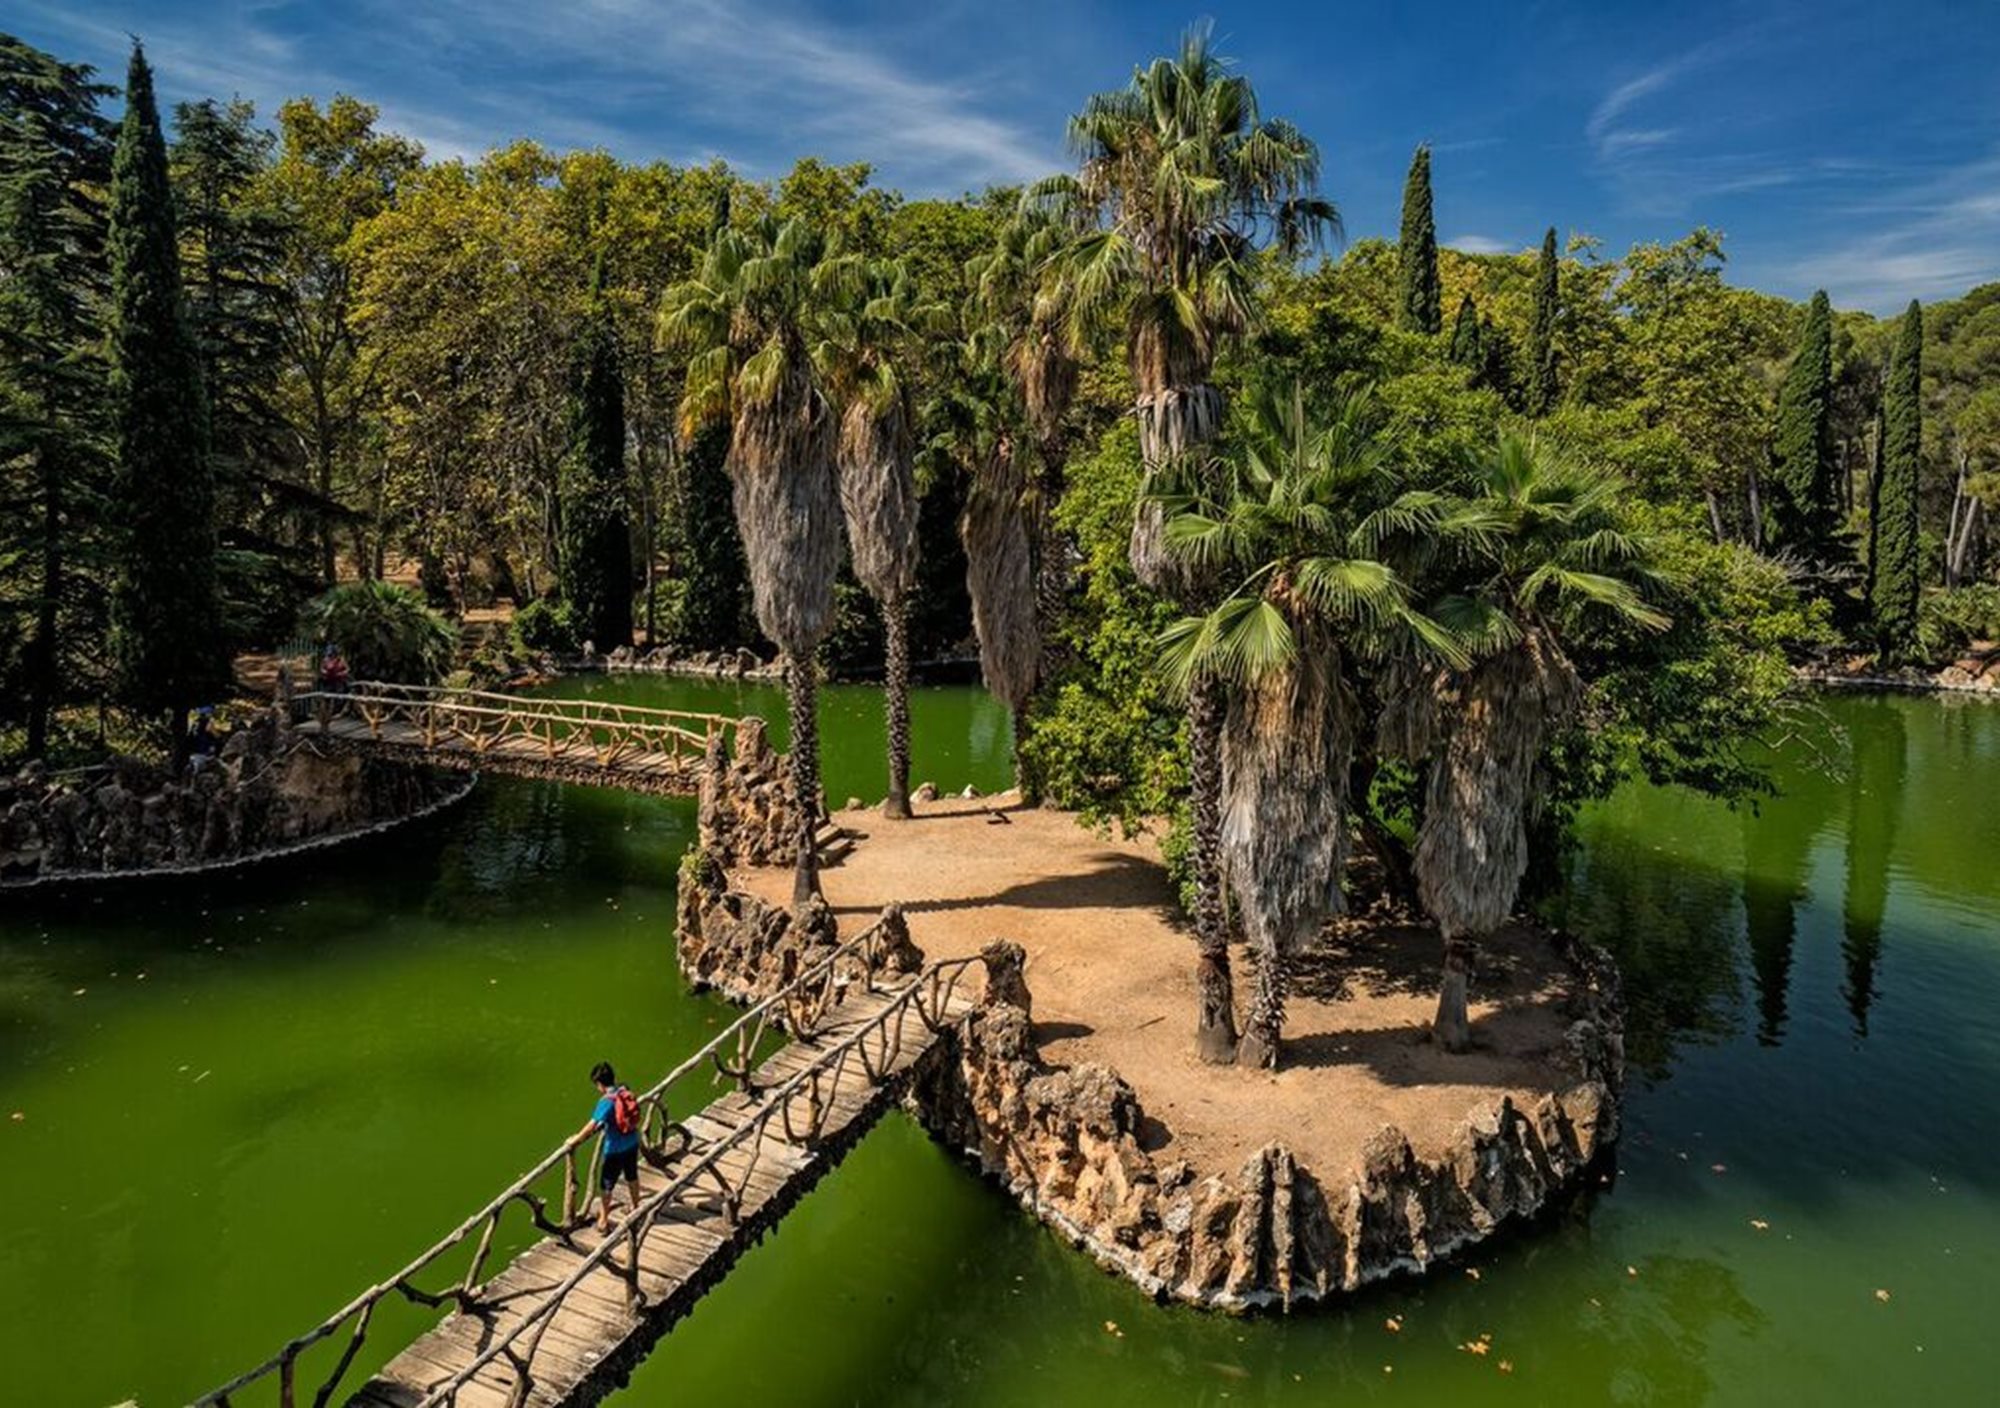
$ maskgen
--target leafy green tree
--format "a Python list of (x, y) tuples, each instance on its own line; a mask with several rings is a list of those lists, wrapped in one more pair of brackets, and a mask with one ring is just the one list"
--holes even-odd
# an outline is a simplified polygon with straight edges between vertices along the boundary
[(563, 544), (560, 559), (561, 596), (570, 605), (577, 627), (600, 652), (631, 645), (633, 576), (626, 462), (625, 396), (616, 337), (603, 304), (600, 273), (593, 277), (592, 309), (587, 316), (577, 355), (579, 373), (569, 447), (560, 475)]
[[(280, 405), (304, 451), (323, 580), (330, 584), (335, 576), (336, 528), (354, 515), (342, 501), (361, 490), (361, 455), (377, 393), (361, 360), (353, 305), (356, 281), (351, 241), (363, 223), (391, 207), (402, 184), (422, 167), (423, 151), (416, 143), (376, 130), (377, 108), (340, 94), (322, 109), (308, 98), (288, 102), (278, 110), (279, 142), (275, 160), (265, 173), (261, 202), (282, 220), (287, 358)], [(361, 553), (358, 566), (370, 571), (371, 554)]]
[(1558, 247), (1555, 228), (1550, 227), (1545, 235), (1534, 277), (1532, 314), (1527, 349), (1526, 388), (1526, 410), (1530, 415), (1544, 416), (1554, 409), (1558, 396), (1556, 361), (1556, 340), (1561, 307)]
[(1921, 577), (1918, 519), (1919, 478), (1922, 452), (1922, 403), (1923, 320), (1920, 304), (1913, 299), (1900, 322), (1885, 390), (1883, 454), (1873, 538), (1875, 544), (1870, 603), (1877, 646), (1887, 660), (1902, 661), (1915, 654)]
[(1411, 332), (1433, 335), (1441, 330), (1441, 288), (1431, 182), (1431, 151), (1428, 144), (1418, 146), (1411, 162), (1404, 189), (1398, 250), (1401, 268), (1400, 326)]
[(1781, 526), (1778, 540), (1816, 556), (1824, 552), (1838, 522), (1839, 510), (1830, 432), (1833, 370), (1831, 308), (1824, 290), (1813, 295), (1797, 353), (1780, 388), (1773, 448), (1773, 478), (1781, 496), (1776, 520)]
[(91, 679), (101, 631), (101, 596), (89, 583), (105, 563), (102, 320), (105, 271), (104, 217), (98, 194), (109, 180), (112, 129), (97, 111), (98, 100), (114, 91), (95, 82), (90, 68), (64, 62), (0, 33), (0, 296), (0, 504), (0, 701), (6, 714), (21, 705), (28, 756), (41, 756), (49, 744), (52, 716), (67, 692)]
[(165, 717), (176, 762), (184, 754), (186, 713), (197, 703), (224, 695), (232, 684), (216, 572), (215, 492), (199, 351), (186, 317), (166, 151), (147, 61), (135, 42), (126, 85), (127, 106), (114, 153), (108, 227), (113, 299), (111, 388), (116, 418), (122, 546), (113, 597), (114, 645), (124, 698), (142, 714)]
[[(1136, 70), (1127, 88), (1094, 95), (1070, 122), (1070, 142), (1083, 155), (1078, 173), (1041, 183), (1029, 193), (1035, 200), (1076, 220), (1082, 232), (1049, 267), (1079, 334), (1095, 328), (1116, 330), (1127, 350), (1144, 463), (1149, 475), (1190, 460), (1221, 428), (1223, 401), (1210, 375), (1222, 343), (1249, 331), (1258, 317), (1254, 240), (1268, 230), (1281, 252), (1298, 253), (1338, 227), (1338, 212), (1318, 193), (1319, 149), (1291, 123), (1262, 115), (1253, 87), (1214, 51), (1207, 26), (1188, 31), (1178, 53)], [(1220, 823), (1218, 758), (1222, 710), (1212, 689), (1191, 690), (1196, 911), (1204, 1020), (1219, 1019), (1231, 1007), (1220, 875), (1213, 866)], [(1191, 600), (1201, 592), (1165, 551), (1161, 500), (1142, 492), (1132, 528), (1131, 560), (1140, 582)], [(1203, 1036), (1198, 1044), (1219, 1052), (1234, 1041)]]

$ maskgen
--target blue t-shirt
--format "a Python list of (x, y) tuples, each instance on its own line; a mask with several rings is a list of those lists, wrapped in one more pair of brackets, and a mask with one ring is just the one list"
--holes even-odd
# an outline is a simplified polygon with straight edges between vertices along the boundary
[(613, 1113), (614, 1103), (614, 1092), (601, 1096), (594, 1108), (592, 1118), (603, 1131), (604, 1149), (607, 1154), (619, 1154), (635, 1148), (640, 1140), (637, 1128), (627, 1133), (621, 1133), (617, 1130)]

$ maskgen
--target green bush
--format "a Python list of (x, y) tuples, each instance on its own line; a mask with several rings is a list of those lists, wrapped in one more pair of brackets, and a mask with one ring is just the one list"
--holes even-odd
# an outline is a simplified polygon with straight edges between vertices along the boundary
[(1919, 608), (1918, 641), (1924, 659), (1937, 664), (1946, 664), (1962, 655), (1971, 642), (2000, 640), (2000, 585), (1982, 583), (1924, 595)]
[(336, 644), (346, 659), (353, 680), (425, 684), (435, 682), (450, 665), (457, 638), (448, 620), (427, 605), (420, 594), (389, 582), (370, 581), (338, 585), (308, 606), (301, 624), (316, 642)]
[(572, 612), (568, 603), (556, 598), (548, 597), (535, 600), (515, 613), (512, 624), (513, 632), (524, 650), (574, 656), (579, 651), (580, 643)]

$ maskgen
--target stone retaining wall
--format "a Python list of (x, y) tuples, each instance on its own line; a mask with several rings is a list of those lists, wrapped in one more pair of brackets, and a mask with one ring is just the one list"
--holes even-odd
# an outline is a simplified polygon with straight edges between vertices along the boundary
[[(1601, 950), (1555, 935), (1577, 973), (1573, 1018), (1561, 1058), (1569, 1084), (1522, 1107), (1508, 1096), (1469, 1111), (1441, 1154), (1426, 1158), (1393, 1125), (1382, 1128), (1343, 1170), (1310, 1170), (1281, 1142), (1271, 1142), (1233, 1172), (1198, 1171), (1182, 1160), (1159, 1162), (1139, 1142), (1145, 1112), (1120, 1074), (1102, 1065), (1052, 1066), (1041, 1058), (1033, 1038), (1021, 948), (1001, 941), (987, 947), (987, 995), (912, 1090), (910, 1106), (928, 1128), (1095, 1259), (1159, 1297), (1226, 1311), (1323, 1299), (1401, 1273), (1418, 1272), (1510, 1225), (1524, 1222), (1576, 1187), (1616, 1136), (1623, 1063), (1621, 1006), (1616, 971)], [(689, 979), (747, 1001), (764, 994), (835, 940), (830, 916), (818, 911), (801, 920), (734, 890), (712, 858), (698, 858), (682, 876), (680, 958)]]
[(319, 749), (268, 714), (228, 736), (214, 761), (192, 775), (172, 780), (162, 768), (129, 759), (82, 774), (51, 775), (32, 764), (10, 779), (0, 779), (0, 886), (188, 871), (238, 864), (375, 830), (431, 811), (465, 793), (470, 782), (460, 778)]

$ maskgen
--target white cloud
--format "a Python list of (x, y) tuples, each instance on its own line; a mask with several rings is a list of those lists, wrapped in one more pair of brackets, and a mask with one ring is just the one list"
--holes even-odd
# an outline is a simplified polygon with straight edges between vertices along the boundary
[(1468, 254), (1501, 254), (1513, 252), (1522, 247), (1496, 238), (1479, 234), (1462, 234), (1442, 242), (1445, 246)]
[(899, 185), (950, 192), (1041, 175), (1061, 162), (1059, 133), (1031, 134), (996, 112), (999, 74), (925, 78), (895, 60), (881, 30), (786, 13), (781, 5), (730, 0), (575, 0), (563, 5), (522, 5), (510, 0), (362, 0), (350, 10), (312, 12), (311, 30), (300, 32), (297, 10), (256, 0), (226, 0), (180, 16), (149, 12), (141, 0), (101, 5), (90, 18), (49, 0), (18, 0), (46, 29), (88, 43), (97, 53), (122, 53), (128, 28), (143, 33), (164, 89), (248, 96), (266, 111), (290, 96), (348, 91), (382, 107), (385, 125), (419, 139), (436, 155), (467, 155), (526, 134), (557, 146), (606, 146), (630, 157), (702, 162), (717, 154), (748, 171), (770, 175), (808, 152), (839, 161), (868, 160)]
[(1886, 314), (1896, 312), (1911, 298), (1956, 297), (1975, 285), (2000, 279), (2000, 152), (1953, 169), (1892, 188), (1868, 202), (1830, 211), (1826, 223), (1834, 229), (1875, 226), (1863, 233), (1823, 245), (1792, 261), (1785, 273), (1804, 287), (1824, 286), (1837, 304)]

